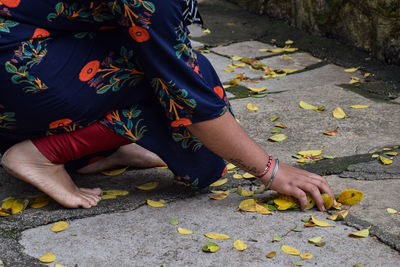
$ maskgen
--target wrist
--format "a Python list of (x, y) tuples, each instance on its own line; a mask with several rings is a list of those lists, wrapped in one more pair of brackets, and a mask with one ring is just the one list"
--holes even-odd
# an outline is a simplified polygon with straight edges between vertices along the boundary
[[(270, 170), (261, 177), (259, 177), (260, 179), (266, 186), (265, 190), (267, 190), (270, 188), (277, 173), (279, 168), (279, 159), (275, 159), (271, 165), (271, 166)], [(273, 164), (273, 168), (272, 166)]]

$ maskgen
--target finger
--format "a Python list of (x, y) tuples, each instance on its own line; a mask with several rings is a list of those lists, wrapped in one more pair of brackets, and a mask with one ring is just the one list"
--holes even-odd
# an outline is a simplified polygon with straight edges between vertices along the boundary
[(320, 211), (324, 211), (325, 209), (319, 188), (315, 185), (311, 183), (308, 183), (303, 185), (302, 184), (301, 189), (302, 189), (310, 194), (314, 200), (317, 206)]
[(307, 197), (305, 192), (299, 188), (295, 187), (289, 191), (293, 192), (292, 193), (291, 195), (296, 198), (297, 198), (300, 204), (300, 207), (302, 211), (304, 211), (307, 205)]
[(322, 177), (319, 177), (322, 179), (317, 179), (319, 180), (314, 182), (314, 183), (319, 189), (322, 193), (328, 193), (326, 194), (330, 195), (334, 202), (334, 205), (336, 205), (336, 202), (334, 194), (329, 185), (326, 179)]

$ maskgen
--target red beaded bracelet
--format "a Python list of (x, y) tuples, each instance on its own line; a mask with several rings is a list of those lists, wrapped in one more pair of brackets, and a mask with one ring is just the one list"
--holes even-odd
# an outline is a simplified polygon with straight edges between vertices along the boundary
[(268, 173), (272, 166), (273, 161), (273, 157), (271, 156), (269, 156), (269, 159), (267, 165), (265, 169), (261, 175), (259, 175), (254, 177), (261, 178), (266, 174)]

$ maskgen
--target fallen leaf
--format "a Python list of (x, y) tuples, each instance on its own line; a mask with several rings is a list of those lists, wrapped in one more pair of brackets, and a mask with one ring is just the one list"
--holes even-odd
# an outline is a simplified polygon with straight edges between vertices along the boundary
[(56, 264), (55, 267), (66, 267), (64, 265)]
[(281, 250), (285, 253), (291, 255), (300, 255), (300, 254), (299, 250), (298, 250), (293, 247), (286, 245), (282, 245)]
[(254, 194), (262, 194), (265, 190), (265, 185), (260, 185), (254, 192)]
[(274, 199), (274, 202), (277, 206), (278, 210), (286, 210), (290, 208), (296, 207), (297, 205), (297, 203), (293, 201), (289, 201), (285, 199)]
[(312, 216), (311, 215), (312, 222), (316, 225), (320, 227), (334, 227), (334, 226), (327, 222), (320, 220), (316, 219)]
[(228, 171), (229, 170), (236, 168), (236, 166), (234, 164), (230, 163), (226, 165)]
[(301, 259), (312, 259), (313, 255), (310, 253), (304, 253), (300, 254)]
[(360, 67), (356, 67), (358, 68), (350, 68), (343, 70), (346, 72), (353, 72), (357, 71)]
[(350, 205), (350, 206), (358, 204), (362, 200), (363, 196), (363, 193), (357, 190), (345, 190), (338, 196), (337, 201), (345, 205)]
[(228, 178), (222, 178), (224, 179), (220, 179), (208, 186), (212, 187), (215, 187), (223, 185), (228, 182)]
[(261, 92), (265, 91), (268, 87), (269, 86), (265, 86), (260, 88), (250, 87), (246, 87), (249, 89), (254, 92)]
[(169, 224), (174, 225), (178, 225), (179, 223), (179, 221), (175, 219), (171, 219), (169, 222)]
[(239, 61), (244, 57), (236, 56), (232, 56), (232, 58), (231, 59), (235, 61)]
[(247, 109), (253, 111), (257, 111), (258, 109), (259, 108), (255, 105), (251, 103), (248, 103), (246, 107)]
[(66, 230), (69, 226), (70, 225), (66, 222), (64, 221), (60, 221), (55, 223), (51, 226), (51, 231), (56, 232), (60, 232)]
[(286, 45), (290, 45), (294, 43), (294, 41), (293, 41), (289, 39), (289, 41), (288, 39), (285, 43)]
[(276, 116), (269, 119), (269, 120), (273, 122), (274, 121), (278, 120), (280, 117), (281, 116)]
[(298, 152), (297, 154), (301, 155), (306, 157), (317, 156), (322, 154), (323, 149), (319, 150), (307, 150)]
[(158, 208), (163, 207), (166, 205), (160, 201), (147, 200), (147, 204), (150, 206)]
[(379, 154), (372, 154), (372, 156), (370, 157), (374, 158), (378, 158), (379, 156)]
[(272, 241), (275, 242), (279, 242), (283, 239), (281, 237), (276, 235), (277, 236), (274, 236)]
[(11, 214), (16, 214), (24, 210), (28, 206), (29, 202), (29, 200), (27, 199), (23, 200), (15, 200), (11, 208)]
[(368, 228), (364, 229), (361, 230), (353, 233), (349, 233), (349, 236), (352, 237), (364, 238), (369, 236), (369, 231), (371, 227), (370, 225)]
[(303, 263), (300, 261), (293, 261), (293, 263), (292, 261), (293, 265), (298, 266), (303, 266)]
[(138, 189), (146, 191), (155, 189), (159, 184), (159, 182), (148, 182), (150, 183), (146, 183), (135, 187)]
[(341, 211), (329, 216), (329, 217), (326, 218), (332, 220), (336, 221), (340, 221), (344, 219), (345, 219), (349, 212), (349, 209)]
[(271, 211), (263, 206), (258, 204), (256, 204), (256, 212), (263, 215), (271, 214)]
[(349, 83), (352, 84), (356, 84), (356, 85), (361, 83), (360, 79), (356, 77), (352, 77)]
[(229, 72), (234, 72), (234, 69), (229, 69), (225, 68), (224, 71)]
[(381, 155), (382, 156), (379, 156), (380, 161), (385, 165), (389, 165), (392, 164), (393, 161), (392, 160), (385, 157)]
[(287, 69), (284, 68), (280, 69), (276, 72), (281, 73), (293, 73), (298, 71), (298, 69)]
[(126, 166), (126, 167), (118, 169), (107, 171), (102, 171), (101, 173), (108, 176), (114, 176), (119, 175), (125, 172), (129, 167), (130, 166)]
[(244, 177), (241, 175), (236, 173), (236, 174), (233, 175), (233, 178), (237, 179), (241, 179)]
[(275, 257), (277, 252), (276, 251), (272, 251), (267, 254), (266, 255), (267, 258), (271, 258)]
[(300, 101), (299, 104), (300, 107), (307, 110), (320, 111), (322, 111), (326, 109), (322, 106), (318, 106), (307, 103), (303, 101)]
[(288, 127), (287, 125), (280, 124), (276, 124), (275, 127), (283, 128), (284, 129)]
[(44, 207), (48, 205), (50, 200), (50, 197), (46, 195), (43, 195), (36, 197), (30, 207), (33, 208), (40, 208)]
[(168, 169), (168, 166), (156, 166), (158, 167), (154, 167), (157, 169)]
[(251, 212), (255, 212), (256, 210), (256, 201), (253, 199), (248, 199), (241, 201), (241, 203), (239, 205), (239, 209), (244, 211)]
[(11, 197), (9, 197), (5, 199), (2, 204), (1, 207), (2, 210), (11, 210), (12, 207), (15, 200), (15, 198)]
[(367, 108), (370, 106), (366, 105), (351, 105), (350, 107), (354, 109), (360, 109)]
[(182, 228), (179, 227), (177, 230), (180, 234), (185, 235), (193, 234), (194, 232), (190, 230)]
[(203, 33), (210, 34), (211, 32), (211, 30), (209, 29), (205, 29), (204, 28)]
[(280, 142), (285, 140), (286, 138), (287, 140), (287, 136), (284, 134), (276, 134), (271, 136), (270, 136), (268, 140), (271, 141), (276, 142)]
[(50, 251), (49, 252), (45, 254), (41, 257), (40, 258), (39, 260), (43, 263), (51, 263), (55, 261), (56, 260), (56, 256)]
[(254, 195), (254, 191), (247, 190), (243, 189), (243, 187), (242, 186), (238, 186), (237, 191), (236, 190), (237, 194), (238, 194), (245, 197), (250, 197)]
[(220, 248), (217, 244), (213, 242), (210, 242), (208, 243), (204, 246), (203, 246), (202, 250), (205, 252), (209, 252), (213, 253), (219, 250)]
[(386, 211), (391, 214), (400, 214), (400, 212), (399, 212), (396, 210), (391, 208), (387, 208)]
[(102, 201), (103, 200), (110, 199), (115, 199), (118, 197), (115, 195), (111, 195), (105, 194), (101, 196)]
[(316, 237), (308, 239), (308, 242), (313, 244), (317, 244), (321, 242), (323, 237), (324, 236), (318, 236), (320, 237)]
[(251, 174), (246, 172), (246, 173), (243, 174), (243, 178), (248, 179), (255, 178), (255, 176)]
[(216, 233), (205, 233), (207, 234), (203, 234), (207, 237), (211, 239), (230, 239), (230, 236), (224, 234)]
[(347, 117), (347, 116), (343, 110), (344, 109), (342, 109), (339, 107), (337, 107), (333, 112), (333, 116), (338, 119), (343, 119)]
[(247, 247), (247, 246), (244, 242), (240, 240), (236, 240), (234, 243), (234, 248), (238, 250), (238, 251), (242, 251), (246, 249)]
[(292, 60), (293, 58), (289, 56), (284, 55), (283, 54), (282, 59), (287, 60)]
[(230, 191), (228, 189), (227, 191), (223, 191), (225, 192), (219, 194), (211, 195), (210, 198), (216, 200), (220, 200), (224, 199), (229, 195)]
[(123, 190), (105, 190), (101, 192), (104, 194), (109, 195), (120, 196), (124, 196), (129, 194), (129, 191)]
[(336, 130), (333, 130), (329, 131), (325, 131), (323, 134), (331, 136), (337, 135), (338, 133), (338, 131)]
[(394, 157), (394, 156), (398, 156), (398, 152), (394, 151), (389, 151), (391, 152), (384, 152), (383, 154)]

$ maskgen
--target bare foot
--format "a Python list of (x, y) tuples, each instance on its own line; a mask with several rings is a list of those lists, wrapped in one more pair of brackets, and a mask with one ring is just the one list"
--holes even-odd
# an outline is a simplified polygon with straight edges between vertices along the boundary
[(5, 152), (2, 158), (1, 163), (7, 172), (20, 179), (31, 184), (47, 194), (61, 205), (68, 208), (79, 208), (77, 207), (89, 208), (95, 206), (101, 199), (99, 195), (102, 191), (98, 188), (94, 189), (78, 188), (74, 183), (66, 171), (63, 165), (56, 165), (50, 162), (35, 146), (29, 139), (15, 145)]
[(159, 156), (152, 152), (136, 144), (129, 144), (120, 147), (117, 151), (108, 157), (95, 162), (78, 170), (78, 172), (83, 174), (94, 173), (113, 168), (117, 166), (128, 166), (140, 168), (148, 168), (162, 166), (166, 166), (166, 164)]

